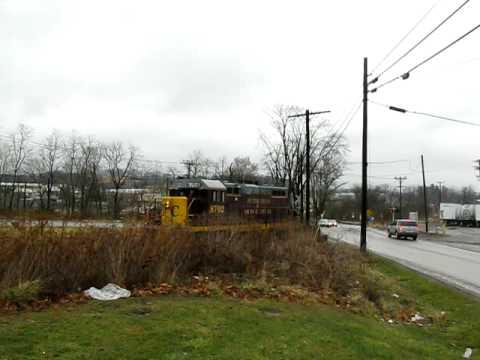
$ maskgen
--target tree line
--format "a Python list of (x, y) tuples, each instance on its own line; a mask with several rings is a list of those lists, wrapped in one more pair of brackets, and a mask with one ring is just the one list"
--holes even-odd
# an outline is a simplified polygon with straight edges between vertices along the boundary
[[(92, 137), (80, 136), (75, 134), (65, 137), (57, 131), (53, 131), (39, 142), (32, 141), (33, 129), (21, 123), (15, 130), (0, 139), (0, 208), (10, 211), (35, 207), (45, 211), (62, 210), (68, 215), (79, 214), (84, 217), (94, 214), (99, 215), (111, 214), (115, 218), (119, 216), (120, 208), (119, 191), (134, 173), (140, 156), (139, 149), (133, 146), (128, 146), (119, 141), (102, 142)], [(107, 196), (108, 191), (113, 196)], [(33, 192), (34, 197), (28, 195)]]
[[(288, 116), (303, 110), (294, 106), (276, 106), (271, 114), (272, 135), (261, 134), (260, 138), (265, 154), (260, 164), (252, 161), (249, 156), (238, 156), (229, 161), (225, 155), (215, 160), (208, 158), (199, 150), (193, 151), (182, 163), (182, 171), (176, 166), (165, 167), (154, 161), (150, 163), (143, 159), (139, 148), (118, 141), (104, 142), (90, 136), (82, 136), (74, 133), (66, 136), (55, 130), (39, 141), (33, 141), (33, 129), (21, 123), (15, 130), (0, 137), (0, 209), (11, 211), (25, 210), (32, 208), (48, 211), (57, 211), (69, 216), (110, 216), (118, 218), (125, 203), (122, 189), (144, 189), (148, 187), (152, 193), (166, 194), (170, 182), (179, 177), (206, 178), (240, 183), (271, 184), (286, 187), (293, 211), (300, 216), (305, 216), (306, 170), (306, 142), (304, 121), (292, 121)], [(311, 146), (311, 202), (314, 215), (318, 218), (323, 214), (336, 191), (342, 186), (340, 179), (342, 175), (348, 148), (343, 137), (339, 135), (326, 120), (312, 121), (310, 136)]]
[[(419, 220), (425, 218), (423, 190), (423, 186), (408, 186), (402, 187), (402, 208), (400, 214), (400, 198), (399, 187), (385, 184), (369, 188), (367, 196), (369, 215), (373, 217), (378, 221), (383, 223), (387, 223), (392, 220), (394, 214), (396, 218), (408, 218), (410, 212), (417, 212)], [(426, 187), (427, 197), (427, 206), (429, 217), (435, 219), (439, 217), (439, 212), (440, 202), (456, 203), (461, 204), (475, 204), (478, 196), (472, 186), (468, 186), (460, 188), (432, 184)], [(345, 189), (343, 193), (337, 194), (335, 200), (331, 202), (328, 212), (328, 216), (346, 220), (360, 221), (361, 190), (361, 186), (357, 185), (348, 190)]]

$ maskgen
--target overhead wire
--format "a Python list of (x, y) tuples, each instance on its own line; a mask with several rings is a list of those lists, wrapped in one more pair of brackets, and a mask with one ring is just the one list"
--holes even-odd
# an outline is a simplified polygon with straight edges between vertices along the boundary
[(341, 129), (346, 122), (350, 117), (351, 115), (355, 110), (358, 105), (357, 103), (360, 101), (361, 101), (362, 97), (358, 97), (350, 108), (343, 120), (339, 122), (338, 127), (337, 125), (333, 126), (332, 127), (329, 131), (326, 136), (328, 138), (336, 133), (340, 129)]
[[(180, 161), (174, 161), (162, 160), (150, 159), (140, 158), (142, 159), (137, 159), (137, 162), (142, 163), (148, 163), (156, 165), (154, 166), (162, 165), (167, 166), (171, 166), (175, 165), (175, 167), (179, 167), (177, 168), (183, 167), (184, 164)], [(38, 147), (50, 150), (51, 148), (52, 147), (45, 143), (43, 143), (29, 139), (27, 142)], [(0, 140), (8, 141), (12, 140), (11, 136), (3, 134), (0, 134)]]
[(369, 102), (375, 104), (375, 105), (385, 107), (391, 110), (403, 113), (408, 113), (420, 115), (435, 118), (442, 120), (454, 122), (463, 124), (467, 125), (480, 127), (480, 123), (476, 123), (457, 119), (441, 115), (439, 115), (423, 112), (410, 110), (403, 108), (395, 106), (393, 106), (381, 103), (371, 100), (369, 100)]
[(370, 75), (372, 75), (391, 55), (405, 40), (425, 19), (433, 10), (438, 4), (441, 0), (439, 0), (431, 6), (427, 11), (414, 25), (391, 49), (379, 62), (372, 70)]
[(395, 77), (379, 85), (375, 88), (369, 91), (371, 92), (375, 92), (381, 88), (395, 81), (400, 79), (404, 79), (404, 80), (409, 78), (411, 73), (428, 62), (432, 60), (439, 55), (457, 43), (465, 38), (472, 33), (480, 28), (480, 23), (453, 41), (425, 59), (419, 63), (415, 65), (407, 71), (401, 75)]
[(441, 49), (439, 50), (435, 53), (419, 63), (411, 68), (411, 69), (406, 72), (410, 73), (431, 60), (445, 51), (449, 48), (457, 43), (475, 31), (479, 28), (480, 28), (480, 23), (473, 28)]
[(444, 19), (435, 27), (401, 56), (385, 69), (376, 76), (379, 78), (403, 59), (407, 56), (420, 45), (431, 36), (449, 20), (463, 8), (471, 0), (466, 0), (458, 7)]
[[(393, 160), (391, 161), (370, 161), (369, 164), (377, 165), (386, 164), (399, 163), (404, 162), (408, 162), (411, 160)], [(359, 164), (363, 163), (360, 161), (356, 161), (358, 162), (345, 162), (348, 164)]]
[(336, 140), (330, 146), (330, 143), (325, 144), (321, 151), (321, 154), (328, 145), (329, 149), (327, 153), (322, 156), (327, 157), (333, 150), (339, 141), (343, 136), (345, 132), (348, 128), (361, 107), (362, 101), (360, 101), (357, 106), (355, 110), (346, 123), (346, 124), (341, 132), (336, 136)]

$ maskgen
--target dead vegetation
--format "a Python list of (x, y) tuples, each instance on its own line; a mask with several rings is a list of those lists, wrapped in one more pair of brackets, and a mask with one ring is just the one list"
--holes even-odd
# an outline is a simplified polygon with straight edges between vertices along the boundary
[[(312, 230), (297, 224), (292, 224), (282, 231), (258, 231), (252, 232), (228, 231), (194, 234), (181, 228), (129, 226), (121, 229), (107, 228), (53, 228), (41, 223), (37, 225), (18, 224), (14, 227), (0, 229), (0, 299), (9, 310), (13, 306), (20, 309), (38, 300), (52, 302), (70, 302), (72, 295), (92, 286), (101, 287), (110, 282), (129, 288), (137, 296), (174, 293), (204, 296), (223, 295), (245, 299), (268, 298), (297, 302), (331, 303), (360, 312), (388, 313), (387, 317), (394, 317), (391, 312), (407, 311), (406, 318), (415, 311), (412, 304), (398, 304), (398, 308), (390, 309), (391, 302), (386, 305), (385, 296), (381, 289), (382, 280), (374, 277), (368, 267), (368, 260), (355, 249), (322, 241)], [(84, 300), (81, 295), (74, 299)]]
[(264, 231), (250, 232), (226, 231), (203, 234), (193, 234), (181, 228), (131, 227), (120, 229), (102, 228), (54, 228), (41, 224), (33, 226), (18, 224), (14, 227), (0, 230), (2, 252), (0, 252), (0, 289), (6, 289), (28, 281), (38, 281), (41, 285), (40, 293), (50, 296), (60, 295), (92, 286), (101, 286), (110, 281), (131, 288), (164, 283), (180, 283), (194, 275), (236, 275), (273, 282), (297, 284), (314, 289), (329, 288), (341, 292), (350, 284), (352, 275), (358, 270), (360, 259), (351, 252), (326, 243), (317, 241), (311, 231), (294, 224), (282, 232)]

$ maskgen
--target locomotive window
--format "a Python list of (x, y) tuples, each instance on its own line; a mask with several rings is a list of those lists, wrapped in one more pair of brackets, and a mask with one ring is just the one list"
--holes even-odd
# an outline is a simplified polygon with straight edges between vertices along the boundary
[(224, 202), (225, 200), (225, 193), (223, 192), (221, 192), (221, 202)]

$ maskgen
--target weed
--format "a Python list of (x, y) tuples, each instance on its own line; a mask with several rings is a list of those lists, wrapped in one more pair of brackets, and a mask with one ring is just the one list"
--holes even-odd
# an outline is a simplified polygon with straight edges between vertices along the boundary
[(348, 294), (354, 286), (354, 279), (362, 267), (363, 259), (358, 253), (346, 247), (317, 241), (312, 230), (293, 223), (284, 232), (265, 231), (243, 232), (235, 229), (199, 234), (194, 234), (182, 227), (146, 227), (133, 225), (122, 228), (101, 228), (87, 227), (75, 229), (65, 227), (55, 228), (42, 224), (20, 223), (16, 228), (0, 229), (0, 290), (14, 287), (21, 281), (40, 281), (42, 285), (41, 294), (51, 296), (59, 296), (94, 286), (101, 287), (110, 281), (129, 288), (154, 287), (160, 283), (179, 284), (187, 282), (195, 275), (205, 275), (226, 276), (238, 279), (247, 277), (258, 284), (297, 285), (316, 291), (328, 289), (341, 296)]
[(3, 290), (0, 294), (0, 300), (7, 301), (16, 304), (24, 304), (32, 301), (38, 298), (41, 288), (40, 282), (37, 280), (32, 281), (28, 281), (22, 282), (17, 285)]

